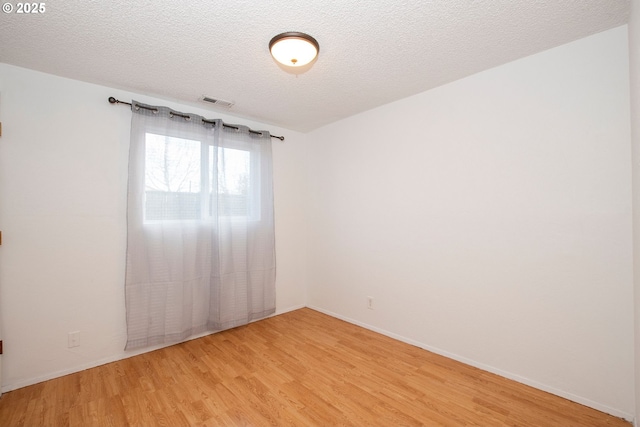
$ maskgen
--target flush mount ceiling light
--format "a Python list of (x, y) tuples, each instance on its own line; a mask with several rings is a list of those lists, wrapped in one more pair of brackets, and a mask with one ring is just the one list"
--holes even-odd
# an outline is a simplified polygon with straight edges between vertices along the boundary
[(285, 32), (272, 38), (269, 44), (269, 48), (272, 55), (277, 61), (284, 65), (294, 67), (300, 67), (312, 62), (319, 52), (319, 44), (314, 38), (304, 33), (296, 32)]

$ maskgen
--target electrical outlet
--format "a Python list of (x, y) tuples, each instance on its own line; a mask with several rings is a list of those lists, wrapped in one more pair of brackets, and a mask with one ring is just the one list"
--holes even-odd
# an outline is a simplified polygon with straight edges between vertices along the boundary
[(374, 302), (373, 297), (369, 296), (368, 298), (367, 296), (367, 308), (373, 310), (374, 308), (373, 304)]
[(79, 341), (80, 335), (79, 337), (80, 332), (79, 331), (75, 331), (73, 332), (69, 332), (68, 335), (68, 348), (70, 348), (79, 347), (80, 343)]

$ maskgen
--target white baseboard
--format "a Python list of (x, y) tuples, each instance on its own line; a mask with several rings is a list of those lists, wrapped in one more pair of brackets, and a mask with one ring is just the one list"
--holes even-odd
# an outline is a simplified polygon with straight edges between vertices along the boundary
[(286, 313), (304, 308), (308, 307), (307, 306), (306, 304), (303, 304), (299, 305), (286, 308), (281, 310), (277, 310), (275, 314), (269, 317), (277, 316)]
[(558, 396), (597, 410), (629, 421), (634, 422), (635, 427), (639, 427), (633, 415), (599, 403), (583, 397), (572, 394), (538, 382), (482, 363), (465, 357), (454, 354), (382, 329), (332, 312), (315, 306), (307, 306), (309, 308), (350, 323), (412, 345), (419, 347), (426, 350), (486, 371)]
[(3, 393), (25, 387), (56, 378), (64, 376), (120, 360), (150, 351), (156, 350), (158, 348), (152, 348), (154, 349), (144, 351), (134, 354), (120, 354), (109, 357), (88, 363), (57, 371), (34, 377), (8, 384), (2, 386), (2, 391)]

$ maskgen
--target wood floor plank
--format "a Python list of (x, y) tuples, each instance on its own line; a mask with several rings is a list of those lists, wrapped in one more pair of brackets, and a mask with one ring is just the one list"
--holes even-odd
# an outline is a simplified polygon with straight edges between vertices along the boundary
[(133, 426), (448, 426), (537, 426), (588, 427), (607, 426), (630, 427), (631, 423), (570, 401), (438, 355), (308, 309), (301, 309), (244, 326), (6, 393), (0, 397), (0, 426)]

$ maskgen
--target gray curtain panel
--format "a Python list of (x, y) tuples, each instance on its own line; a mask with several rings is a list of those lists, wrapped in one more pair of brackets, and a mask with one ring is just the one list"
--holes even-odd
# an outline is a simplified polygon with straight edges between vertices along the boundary
[(129, 166), (126, 277), (125, 282), (127, 329), (128, 337), (126, 349), (178, 342), (198, 333), (227, 329), (273, 314), (275, 310), (275, 256), (271, 140), (268, 131), (256, 133), (243, 126), (225, 126), (221, 120), (206, 120), (197, 115), (180, 113), (165, 107), (149, 106), (133, 101)]

